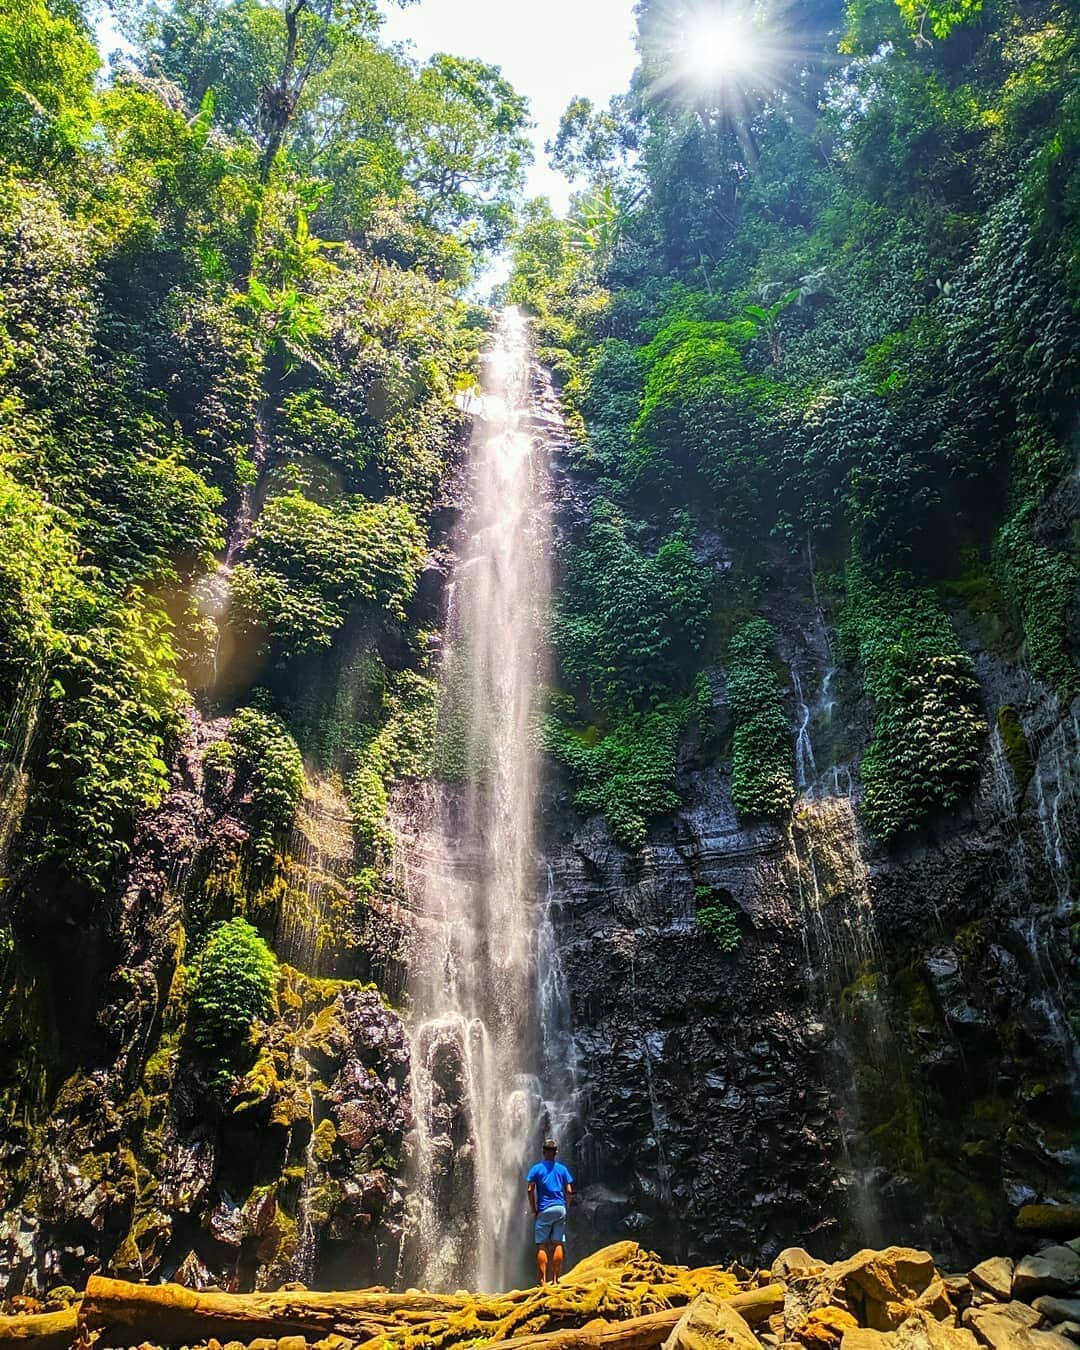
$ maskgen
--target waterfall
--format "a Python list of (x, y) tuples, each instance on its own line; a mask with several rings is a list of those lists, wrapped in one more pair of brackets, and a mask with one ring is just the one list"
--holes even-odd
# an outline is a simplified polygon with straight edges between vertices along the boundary
[(422, 810), (394, 823), (407, 864), (400, 868), (418, 930), (410, 977), (413, 1110), (415, 1119), (410, 1225), (416, 1278), (424, 1287), (499, 1289), (524, 1272), (529, 1247), (524, 1172), (545, 1131), (568, 1123), (568, 1085), (573, 1073), (566, 988), (553, 935), (550, 873), (546, 894), (534, 849), (538, 764), (535, 742), (543, 623), (549, 594), (547, 464), (551, 427), (543, 377), (531, 355), (527, 323), (515, 309), (503, 312), (485, 365), (483, 395), (470, 449), (472, 493), (448, 619), (437, 761), (451, 782), (434, 783), (422, 796)]

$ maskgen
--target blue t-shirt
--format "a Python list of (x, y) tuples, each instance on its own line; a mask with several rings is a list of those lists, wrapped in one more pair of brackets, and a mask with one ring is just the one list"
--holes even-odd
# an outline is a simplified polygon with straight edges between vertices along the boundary
[(567, 1168), (559, 1161), (544, 1161), (534, 1164), (527, 1176), (527, 1183), (536, 1187), (537, 1210), (541, 1212), (554, 1206), (563, 1207), (565, 1203), (565, 1186), (573, 1184), (573, 1177)]

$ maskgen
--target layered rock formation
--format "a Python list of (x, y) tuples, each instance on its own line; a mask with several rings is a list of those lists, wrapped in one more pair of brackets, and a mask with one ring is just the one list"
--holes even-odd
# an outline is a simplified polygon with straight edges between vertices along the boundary
[[(861, 827), (858, 759), (869, 740), (870, 715), (853, 674), (833, 658), (827, 600), (815, 607), (781, 574), (762, 604), (791, 673), (790, 720), (805, 781), (788, 827), (739, 822), (731, 800), (730, 729), (722, 670), (713, 671), (715, 735), (686, 734), (676, 781), (683, 803), (635, 857), (613, 843), (602, 817), (583, 821), (572, 811), (570, 786), (552, 780), (545, 807), (564, 968), (572, 995), (583, 1105), (578, 1160), (586, 1185), (583, 1215), (592, 1241), (633, 1233), (695, 1261), (731, 1249), (746, 1260), (771, 1258), (784, 1243), (809, 1237), (826, 1254), (858, 1240), (927, 1242), (951, 1261), (969, 1260), (992, 1237), (1011, 1251), (1011, 1219), (1021, 1204), (1075, 1200), (1078, 1174), (1077, 972), (1080, 955), (1073, 871), (1079, 816), (1077, 709), (1063, 709), (957, 607), (954, 617), (980, 676), (988, 734), (978, 789), (959, 809), (919, 836), (887, 848), (868, 839)], [(699, 927), (695, 912), (703, 899), (731, 907), (739, 929), (735, 950), (726, 952)]]

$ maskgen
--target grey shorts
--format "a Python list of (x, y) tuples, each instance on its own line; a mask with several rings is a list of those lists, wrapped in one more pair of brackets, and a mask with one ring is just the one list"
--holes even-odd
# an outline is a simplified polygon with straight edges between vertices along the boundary
[(563, 1244), (566, 1239), (566, 1206), (558, 1205), (541, 1210), (536, 1217), (534, 1227), (534, 1238), (536, 1246), (541, 1246), (548, 1242)]

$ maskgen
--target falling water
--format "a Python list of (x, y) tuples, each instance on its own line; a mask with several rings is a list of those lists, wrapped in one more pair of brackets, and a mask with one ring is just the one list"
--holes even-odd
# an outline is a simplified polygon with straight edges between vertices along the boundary
[(395, 822), (409, 861), (404, 874), (420, 932), (411, 976), (413, 1100), (416, 1127), (411, 1225), (417, 1280), (428, 1288), (503, 1288), (521, 1269), (521, 1253), (527, 1249), (523, 1173), (543, 1131), (566, 1121), (566, 1084), (571, 1075), (566, 994), (551, 927), (553, 910), (550, 881), (545, 894), (533, 847), (537, 773), (534, 730), (540, 667), (541, 627), (549, 589), (547, 550), (549, 515), (544, 491), (552, 419), (522, 316), (504, 311), (486, 364), (483, 399), (471, 447), (473, 499), (447, 633), (440, 732), (446, 763), (456, 760), (464, 783), (431, 785), (425, 821)]
[(796, 783), (801, 790), (808, 787), (817, 773), (815, 758), (810, 733), (811, 709), (804, 696), (801, 678), (797, 670), (793, 666), (791, 672), (798, 719), (798, 724), (795, 749), (796, 773)]

